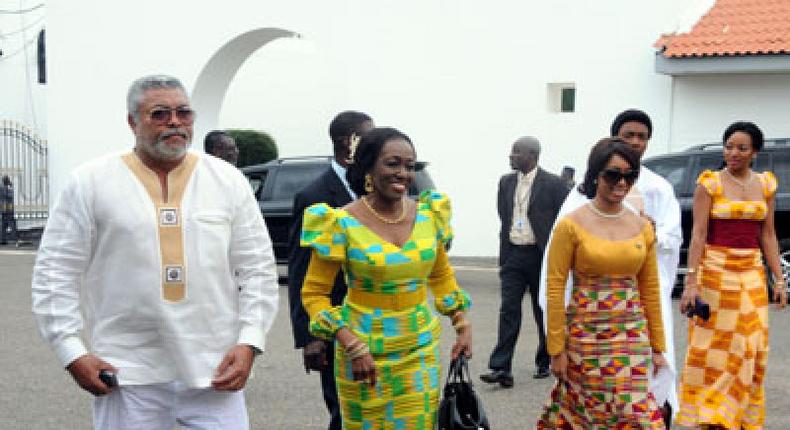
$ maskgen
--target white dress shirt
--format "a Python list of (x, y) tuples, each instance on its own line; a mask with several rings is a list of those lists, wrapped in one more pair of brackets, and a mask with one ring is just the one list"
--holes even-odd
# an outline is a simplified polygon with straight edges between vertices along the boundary
[[(179, 381), (190, 387), (209, 387), (215, 370), (228, 350), (236, 344), (247, 344), (263, 350), (265, 337), (274, 319), (278, 304), (277, 274), (270, 240), (257, 203), (245, 178), (236, 168), (217, 158), (190, 151), (191, 157), (197, 157), (192, 173), (186, 179), (176, 218), (163, 218), (141, 180), (124, 161), (130, 154), (112, 154), (87, 163), (73, 172), (50, 216), (40, 244), (32, 280), (32, 306), (40, 331), (65, 366), (89, 351), (116, 367), (120, 384), (138, 385)], [(181, 295), (169, 301), (163, 289), (164, 283), (174, 281), (162, 263), (168, 243), (160, 243), (161, 227), (167, 222), (177, 222), (180, 229), (179, 257), (183, 262), (183, 271), (175, 273), (185, 285)], [(89, 330), (87, 347), (80, 336), (85, 322)]]
[(526, 174), (519, 171), (517, 174), (518, 179), (513, 198), (513, 214), (509, 238), (510, 242), (515, 245), (531, 245), (535, 244), (535, 236), (531, 225), (528, 218), (529, 201), (531, 194), (531, 189), (538, 170), (536, 167)]
[(341, 165), (333, 158), (331, 161), (331, 166), (333, 170), (336, 174), (347, 191), (352, 200), (356, 200), (357, 196), (351, 188), (346, 176), (347, 169)]

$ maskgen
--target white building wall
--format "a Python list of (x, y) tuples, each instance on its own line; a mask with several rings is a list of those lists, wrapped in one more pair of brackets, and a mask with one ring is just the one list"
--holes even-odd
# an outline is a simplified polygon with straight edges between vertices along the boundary
[[(651, 114), (656, 126), (650, 152), (661, 153), (667, 149), (671, 78), (653, 73), (653, 43), (685, 6), (682, 0), (655, 2), (562, 0), (547, 2), (510, 1), (491, 4), (469, 0), (375, 2), (358, 0), (273, 2), (269, 1), (195, 2), (186, 0), (121, 2), (74, 0), (49, 4), (48, 35), (50, 69), (49, 118), (53, 196), (57, 194), (69, 170), (87, 158), (133, 146), (133, 138), (126, 124), (124, 100), (129, 82), (145, 73), (164, 72), (178, 76), (191, 90), (205, 62), (225, 43), (243, 32), (273, 26), (300, 33), (301, 39), (278, 39), (254, 54), (240, 70), (226, 95), (217, 126), (265, 129), (276, 138), (282, 157), (330, 152), (327, 131), (329, 121), (339, 110), (356, 109), (370, 113), (379, 125), (398, 126), (415, 140), (419, 158), (430, 161), (430, 171), (440, 189), (450, 194), (454, 202), (456, 238), (453, 249), (454, 255), (495, 255), (497, 251), (496, 185), (500, 176), (509, 170), (507, 156), (514, 138), (530, 133), (543, 141), (542, 166), (557, 173), (563, 165), (574, 165), (580, 178), (590, 145), (607, 134), (611, 118), (622, 109), (638, 106)], [(548, 82), (576, 82), (578, 111), (569, 115), (548, 112), (546, 96)]]
[(765, 74), (753, 75), (724, 75), (682, 76), (676, 77), (673, 90), (673, 109), (671, 123), (671, 140), (674, 151), (695, 144), (719, 142), (726, 127), (731, 123), (738, 120), (746, 120), (754, 122), (760, 127), (767, 138), (786, 138), (790, 136), (790, 74)]

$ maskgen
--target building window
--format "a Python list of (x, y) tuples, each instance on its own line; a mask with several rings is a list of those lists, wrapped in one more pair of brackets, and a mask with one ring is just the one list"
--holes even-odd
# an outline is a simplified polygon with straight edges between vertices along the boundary
[(576, 92), (575, 83), (566, 83), (551, 83), (547, 84), (547, 93), (548, 109), (550, 112), (565, 113), (570, 113), (575, 112), (576, 98)]

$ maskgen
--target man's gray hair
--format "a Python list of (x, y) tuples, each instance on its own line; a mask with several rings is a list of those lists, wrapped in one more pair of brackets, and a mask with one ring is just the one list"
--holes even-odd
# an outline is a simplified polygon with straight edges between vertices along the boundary
[(182, 83), (176, 78), (168, 75), (158, 74), (141, 77), (134, 81), (130, 86), (127, 95), (127, 113), (133, 116), (135, 120), (139, 120), (139, 105), (146, 91), (153, 89), (178, 89), (187, 94), (186, 90)]

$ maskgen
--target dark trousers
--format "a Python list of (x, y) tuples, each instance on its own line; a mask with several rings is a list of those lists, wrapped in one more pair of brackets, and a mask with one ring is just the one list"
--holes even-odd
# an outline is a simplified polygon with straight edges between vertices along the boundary
[[(2, 223), (0, 223), (2, 230), (0, 233), (0, 243), (5, 244), (12, 236), (13, 240), (18, 240), (17, 234), (16, 221), (13, 213), (3, 213), (2, 216)], [(8, 234), (7, 230), (10, 230), (11, 234)]]
[(490, 357), (489, 368), (493, 370), (502, 370), (510, 372), (512, 367), (512, 360), (522, 321), (522, 302), (525, 292), (529, 291), (539, 341), (535, 357), (535, 364), (539, 367), (549, 367), (550, 359), (546, 347), (546, 338), (543, 326), (543, 316), (538, 301), (539, 280), (542, 256), (539, 246), (512, 246), (511, 251), (500, 269), (501, 295), (501, 300), (497, 343)]
[(335, 381), (334, 367), (335, 353), (334, 344), (331, 342), (327, 342), (327, 357), (328, 365), (326, 369), (320, 372), (321, 382), (323, 395), (326, 406), (330, 415), (330, 422), (328, 430), (341, 430), (342, 426), (340, 407), (338, 397)]

